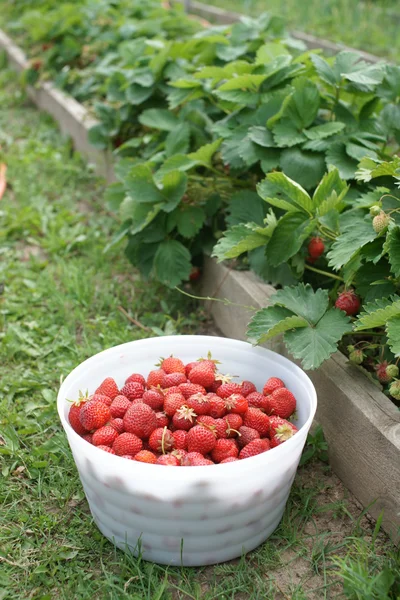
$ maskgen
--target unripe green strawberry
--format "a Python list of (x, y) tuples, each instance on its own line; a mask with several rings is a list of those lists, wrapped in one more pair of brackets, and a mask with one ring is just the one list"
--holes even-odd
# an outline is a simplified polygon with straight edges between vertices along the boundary
[(390, 217), (383, 211), (381, 211), (378, 215), (373, 218), (372, 224), (375, 232), (379, 234), (380, 233), (384, 231), (388, 226), (390, 222)]
[(347, 347), (347, 351), (350, 353), (354, 351), (355, 350), (355, 346), (353, 345), (348, 345)]
[(389, 392), (391, 396), (397, 400), (400, 400), (400, 380), (395, 380), (397, 381), (392, 382), (389, 388)]
[(398, 377), (399, 373), (399, 368), (394, 364), (389, 364), (386, 369), (387, 374), (392, 378), (394, 378)]
[(364, 358), (364, 354), (361, 349), (356, 350), (356, 349), (351, 352), (350, 351), (349, 358), (350, 362), (360, 365), (363, 362)]
[(379, 205), (374, 205), (370, 207), (370, 211), (369, 211), (371, 216), (375, 216), (374, 217), (379, 215), (382, 209), (381, 208)]

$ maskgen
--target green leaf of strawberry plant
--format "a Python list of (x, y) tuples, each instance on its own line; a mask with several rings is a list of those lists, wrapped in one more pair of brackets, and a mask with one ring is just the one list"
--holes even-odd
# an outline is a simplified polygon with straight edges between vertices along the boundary
[(333, 169), (324, 175), (316, 189), (313, 196), (313, 205), (318, 208), (318, 214), (322, 216), (339, 205), (343, 199), (349, 188), (344, 180), (341, 179), (337, 169)]
[(328, 291), (319, 289), (315, 292), (309, 284), (306, 285), (302, 283), (295, 286), (290, 286), (276, 292), (271, 298), (271, 302), (284, 307), (290, 310), (294, 313), (304, 318), (309, 323), (314, 325), (320, 320), (327, 310), (329, 302)]
[[(266, 179), (257, 186), (257, 190), (259, 194), (263, 199), (271, 204), (287, 210), (301, 210), (310, 214), (313, 209), (313, 203), (308, 193), (295, 181), (291, 179), (283, 173), (274, 172), (267, 175)], [(274, 200), (283, 200), (284, 203), (278, 204), (274, 203)]]
[(377, 237), (370, 220), (353, 219), (348, 225), (344, 227), (342, 232), (333, 243), (331, 248), (327, 255), (329, 266), (336, 270), (338, 270), (350, 260), (363, 246), (372, 241)]
[(308, 189), (315, 187), (322, 177), (326, 170), (324, 155), (321, 153), (305, 151), (297, 147), (295, 148), (288, 148), (282, 151), (280, 161), (280, 167), (290, 178), (305, 188)]
[(256, 193), (250, 190), (242, 190), (244, 191), (237, 192), (231, 197), (228, 209), (228, 215), (226, 218), (226, 222), (231, 226), (249, 222), (252, 221), (258, 225), (262, 226), (266, 211), (266, 205)]
[(388, 342), (390, 349), (396, 357), (400, 356), (400, 315), (391, 318), (387, 321), (386, 330)]
[(179, 123), (179, 121), (175, 114), (170, 111), (166, 109), (148, 109), (143, 111), (139, 117), (139, 122), (143, 125), (149, 127), (166, 131), (172, 131), (176, 128)]
[(137, 165), (130, 170), (124, 181), (127, 192), (130, 197), (138, 203), (163, 203), (165, 199), (163, 195), (156, 185), (154, 181), (152, 173), (149, 167), (145, 165)]
[(363, 311), (359, 316), (354, 326), (356, 331), (378, 327), (383, 327), (388, 320), (396, 316), (400, 315), (400, 298), (393, 296), (390, 298), (381, 298), (369, 303), (363, 305)]
[(278, 266), (285, 262), (299, 251), (303, 243), (314, 230), (316, 223), (314, 219), (307, 218), (305, 214), (300, 212), (290, 212), (280, 218), (274, 231), (267, 245), (267, 254), (269, 263), (273, 266)]
[(198, 206), (185, 206), (178, 210), (176, 216), (176, 224), (179, 234), (186, 238), (192, 238), (199, 232), (203, 225), (206, 218), (206, 214), (202, 208)]
[(176, 154), (185, 154), (189, 151), (190, 133), (190, 127), (188, 123), (183, 122), (178, 124), (167, 136), (165, 146), (167, 157), (170, 157)]
[(400, 277), (400, 226), (395, 226), (390, 229), (387, 234), (385, 244), (385, 249), (388, 253), (388, 257), (392, 272), (393, 272), (396, 278)]
[(227, 230), (222, 238), (220, 238), (213, 250), (212, 256), (216, 257), (219, 262), (231, 258), (235, 258), (244, 253), (266, 244), (269, 239), (273, 229), (273, 225), (263, 228), (254, 223), (234, 225), (232, 228)]
[(154, 260), (154, 273), (159, 281), (172, 288), (178, 285), (183, 281), (188, 280), (192, 266), (190, 253), (186, 247), (180, 242), (176, 240), (167, 240), (158, 245)]
[(258, 344), (262, 344), (274, 337), (288, 330), (296, 328), (308, 327), (307, 321), (301, 317), (295, 315), (290, 311), (282, 307), (276, 306), (272, 306), (261, 309), (257, 312), (249, 323), (247, 330), (247, 336), (250, 340), (254, 340)]
[(214, 155), (218, 150), (222, 142), (222, 139), (218, 139), (213, 142), (205, 145), (201, 147), (195, 152), (189, 154), (188, 158), (193, 161), (197, 164), (202, 165), (206, 167), (211, 167), (212, 159)]
[(312, 81), (305, 77), (300, 77), (295, 80), (293, 85), (294, 91), (289, 102), (286, 106), (284, 112), (284, 116), (290, 119), (290, 120), (299, 130), (309, 127), (313, 123), (318, 112), (320, 104), (320, 95), (317, 86)]

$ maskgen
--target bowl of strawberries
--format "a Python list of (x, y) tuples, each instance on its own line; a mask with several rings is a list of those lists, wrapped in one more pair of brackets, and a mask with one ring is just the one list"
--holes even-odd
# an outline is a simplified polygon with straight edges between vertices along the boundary
[(235, 558), (255, 548), (271, 535), (281, 520), (301, 455), (316, 409), (316, 392), (310, 379), (297, 365), (272, 351), (232, 339), (206, 336), (165, 336), (126, 343), (101, 352), (80, 364), (64, 380), (58, 393), (58, 412), (72, 451), (93, 518), (102, 533), (118, 547), (157, 563), (190, 566), (214, 564)]

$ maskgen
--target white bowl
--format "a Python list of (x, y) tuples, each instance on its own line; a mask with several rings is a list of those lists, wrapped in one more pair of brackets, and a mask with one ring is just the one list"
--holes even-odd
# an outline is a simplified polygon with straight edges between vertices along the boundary
[[(289, 360), (271, 351), (232, 339), (206, 336), (168, 336), (131, 342), (108, 349), (86, 360), (71, 372), (61, 385), (58, 397), (58, 411), (70, 445), (93, 517), (101, 532), (121, 549), (129, 549), (136, 555), (140, 552), (144, 559), (163, 564), (194, 566), (213, 564), (233, 559), (255, 548), (270, 536), (281, 520), (305, 442), (317, 405), (315, 388), (306, 374)], [(137, 372), (147, 375), (161, 356), (175, 355), (186, 363), (206, 355), (210, 349), (214, 358), (221, 361), (220, 372), (239, 376), (239, 380), (252, 380), (259, 390), (270, 376), (278, 376), (297, 398), (297, 425), (300, 431), (283, 444), (265, 453), (240, 461), (212, 466), (190, 467), (169, 467), (130, 461), (105, 452), (83, 440), (68, 423), (69, 399), (77, 398), (80, 390), (88, 389), (91, 394), (106, 376), (113, 376), (120, 387), (131, 373)]]

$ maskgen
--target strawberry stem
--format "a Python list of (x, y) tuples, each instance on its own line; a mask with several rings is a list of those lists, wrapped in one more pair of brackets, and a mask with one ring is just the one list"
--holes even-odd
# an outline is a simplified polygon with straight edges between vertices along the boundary
[(317, 273), (326, 276), (339, 281), (344, 282), (344, 279), (341, 277), (332, 273), (316, 268), (306, 264), (304, 268)]

